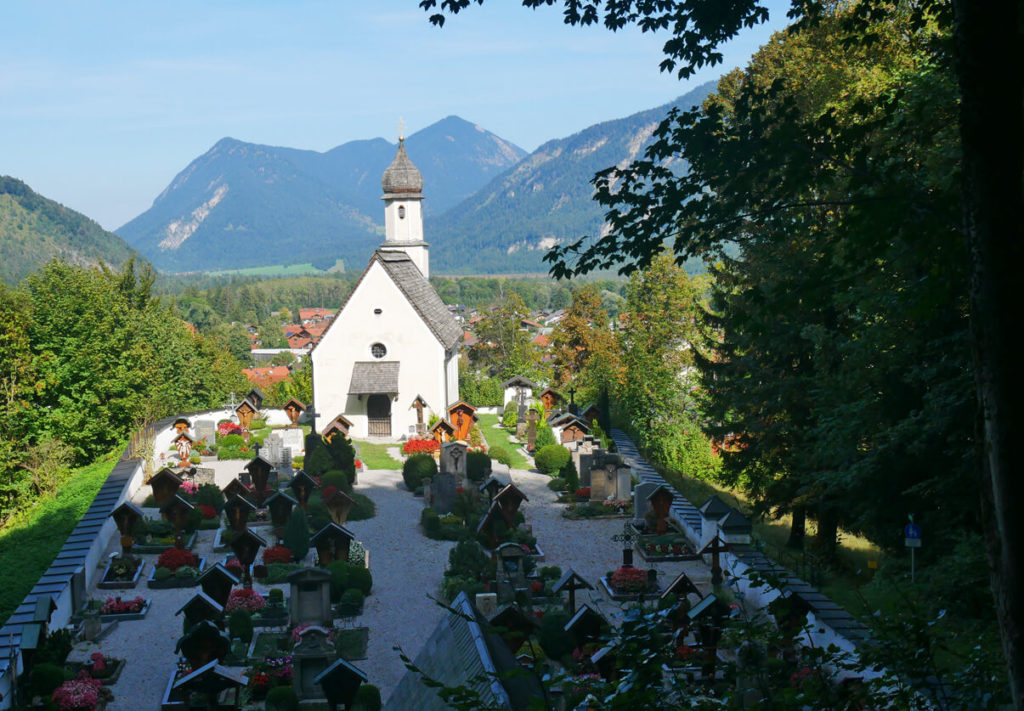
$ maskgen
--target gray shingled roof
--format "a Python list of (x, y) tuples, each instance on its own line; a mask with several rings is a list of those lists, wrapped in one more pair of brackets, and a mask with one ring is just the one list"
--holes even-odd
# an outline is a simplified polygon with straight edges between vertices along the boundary
[(449, 311), (447, 307), (407, 254), (403, 252), (378, 250), (373, 257), (382, 265), (443, 346), (447, 349), (454, 348), (463, 335), (463, 331)]
[(392, 162), (384, 172), (382, 178), (382, 188), (385, 194), (412, 194), (419, 196), (423, 189), (423, 176), (412, 162), (405, 149), (404, 140), (400, 139), (396, 155)]
[(357, 395), (383, 393), (398, 393), (399, 361), (358, 361), (353, 364), (353, 368), (349, 390), (349, 394)]

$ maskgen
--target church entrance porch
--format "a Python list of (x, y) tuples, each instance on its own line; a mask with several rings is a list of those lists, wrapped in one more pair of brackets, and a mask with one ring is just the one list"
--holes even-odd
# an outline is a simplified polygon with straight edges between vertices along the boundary
[(368, 433), (369, 437), (390, 437), (392, 433), (391, 428), (391, 398), (383, 394), (373, 394), (368, 397), (367, 403)]

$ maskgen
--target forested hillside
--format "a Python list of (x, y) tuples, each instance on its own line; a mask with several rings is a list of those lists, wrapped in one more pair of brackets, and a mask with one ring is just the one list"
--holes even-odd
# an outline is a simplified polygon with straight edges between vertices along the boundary
[(151, 292), (152, 275), (129, 260), (120, 271), (77, 266), (54, 261), (28, 276), (19, 289), (0, 285), (0, 434), (0, 522), (40, 497), (49, 495), (65, 479), (71, 466), (86, 464), (124, 442), (129, 434), (142, 424), (173, 413), (197, 410), (222, 405), (230, 391), (241, 392), (247, 385), (237, 362), (212, 340), (191, 333), (183, 321)]
[(135, 253), (123, 239), (102, 229), (97, 223), (83, 215), (38, 194), (23, 182), (10, 176), (0, 176), (0, 280), (12, 285), (50, 260), (56, 258), (69, 263), (84, 265), (103, 263), (119, 266)]

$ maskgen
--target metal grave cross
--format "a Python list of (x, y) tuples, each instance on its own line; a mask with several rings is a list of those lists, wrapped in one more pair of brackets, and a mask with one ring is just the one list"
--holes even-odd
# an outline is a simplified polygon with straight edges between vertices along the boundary
[(633, 544), (638, 540), (638, 535), (629, 523), (624, 524), (622, 533), (613, 535), (610, 540), (622, 543), (623, 548), (622, 553), (622, 567), (633, 567)]

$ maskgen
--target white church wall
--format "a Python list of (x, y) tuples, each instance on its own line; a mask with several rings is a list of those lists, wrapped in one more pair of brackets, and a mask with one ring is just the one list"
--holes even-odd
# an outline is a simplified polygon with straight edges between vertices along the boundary
[[(375, 343), (382, 343), (388, 351), (381, 361), (399, 361), (399, 394), (391, 403), (392, 437), (406, 436), (416, 424), (416, 413), (409, 406), (418, 394), (434, 412), (442, 412), (446, 406), (444, 349), (380, 264), (374, 262), (312, 354), (314, 397), (318, 430), (342, 413), (353, 423), (351, 436), (364, 439), (368, 434), (366, 411), (367, 396), (357, 397), (348, 395), (354, 361), (375, 361), (370, 348)], [(457, 364), (454, 384), (457, 392)]]
[(457, 350), (449, 360), (447, 366), (447, 400), (439, 410), (436, 410), (439, 414), (446, 410), (447, 406), (453, 404), (459, 400), (459, 360)]

